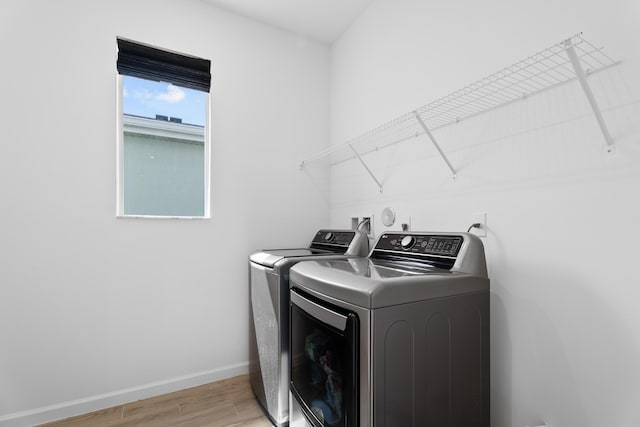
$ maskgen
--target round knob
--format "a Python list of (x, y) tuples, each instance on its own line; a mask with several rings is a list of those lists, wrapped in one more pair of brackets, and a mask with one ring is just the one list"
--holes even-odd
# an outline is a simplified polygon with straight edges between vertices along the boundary
[(401, 245), (403, 249), (407, 249), (411, 248), (414, 244), (415, 242), (415, 238), (412, 236), (405, 236), (401, 241)]
[(327, 232), (324, 237), (324, 238), (326, 241), (330, 241), (333, 237), (335, 235), (331, 232)]

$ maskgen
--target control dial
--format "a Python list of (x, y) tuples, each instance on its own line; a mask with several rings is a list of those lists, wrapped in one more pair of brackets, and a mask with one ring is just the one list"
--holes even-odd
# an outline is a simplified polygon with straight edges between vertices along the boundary
[(325, 240), (328, 241), (332, 240), (332, 239), (334, 236), (335, 235), (331, 232), (327, 232), (324, 237)]
[(416, 240), (415, 237), (408, 235), (401, 240), (401, 245), (403, 249), (409, 249), (414, 245)]

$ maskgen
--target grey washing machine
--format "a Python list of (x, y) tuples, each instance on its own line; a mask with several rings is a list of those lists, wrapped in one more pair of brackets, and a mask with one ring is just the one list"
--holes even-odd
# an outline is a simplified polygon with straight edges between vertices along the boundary
[(289, 269), (297, 263), (304, 260), (325, 259), (342, 259), (367, 255), (369, 248), (368, 235), (362, 231), (346, 230), (319, 230), (313, 238), (308, 248), (260, 250), (251, 254), (249, 258), (250, 272), (250, 381), (255, 395), (272, 422), (278, 426), (287, 425), (289, 416), (288, 399), (289, 370), (288, 355), (289, 321)]
[(483, 245), (479, 237), (466, 233), (403, 233), (382, 233), (368, 257), (339, 260), (317, 260), (298, 263), (290, 271), (291, 330), (290, 335), (291, 380), (290, 385), (290, 426), (391, 427), (418, 426), (489, 427), (489, 282)]

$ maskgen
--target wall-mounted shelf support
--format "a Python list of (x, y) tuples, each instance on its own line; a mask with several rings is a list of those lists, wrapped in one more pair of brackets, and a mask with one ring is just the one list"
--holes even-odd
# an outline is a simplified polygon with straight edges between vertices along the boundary
[(413, 111), (414, 114), (417, 120), (424, 132), (430, 140), (437, 150), (442, 158), (445, 162), (451, 171), (455, 180), (456, 175), (456, 171), (447, 157), (426, 125), (422, 119), (417, 111)]
[(575, 72), (575, 74), (583, 90), (592, 109), (606, 142), (606, 149), (608, 153), (612, 153), (616, 150), (614, 144), (603, 117), (600, 109), (594, 96), (586, 76), (574, 47), (572, 39), (567, 39), (564, 43), (567, 55)]
[(381, 193), (383, 192), (383, 187), (379, 180), (378, 180), (364, 161), (360, 155), (351, 144), (348, 144), (349, 147), (353, 152), (357, 158), (361, 163), (368, 173), (378, 186)]

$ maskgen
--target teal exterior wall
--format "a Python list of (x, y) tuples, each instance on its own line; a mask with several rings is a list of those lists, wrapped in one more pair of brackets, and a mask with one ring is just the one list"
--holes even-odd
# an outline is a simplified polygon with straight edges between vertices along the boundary
[(125, 130), (123, 143), (124, 157), (124, 215), (180, 216), (205, 216), (205, 199), (204, 176), (205, 170), (204, 143), (192, 141), (126, 132)]

